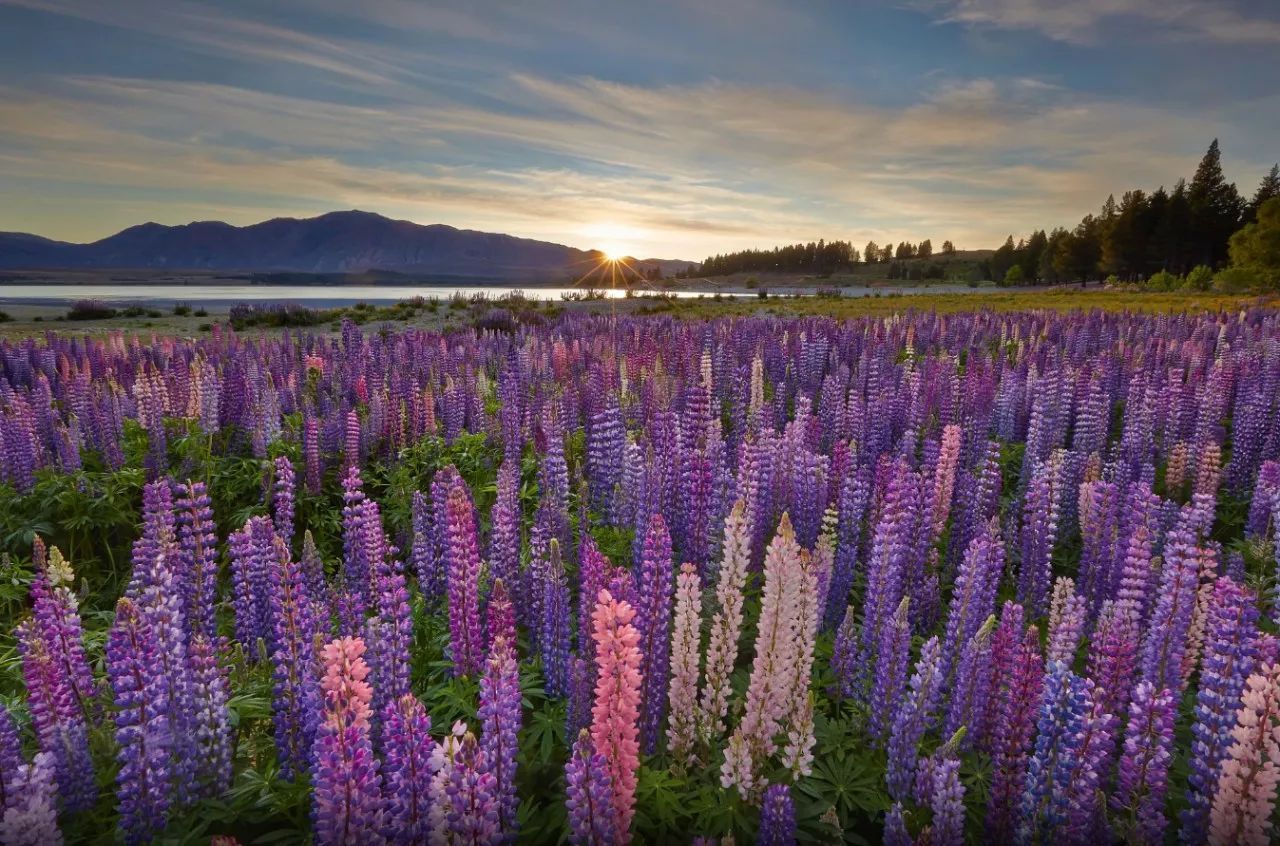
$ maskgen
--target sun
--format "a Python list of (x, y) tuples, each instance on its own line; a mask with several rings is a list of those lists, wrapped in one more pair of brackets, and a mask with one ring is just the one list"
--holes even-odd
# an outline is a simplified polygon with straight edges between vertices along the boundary
[(615, 222), (600, 222), (584, 227), (583, 233), (593, 248), (601, 253), (604, 261), (611, 263), (616, 263), (629, 256), (634, 255), (638, 241), (642, 239), (643, 233), (633, 227)]

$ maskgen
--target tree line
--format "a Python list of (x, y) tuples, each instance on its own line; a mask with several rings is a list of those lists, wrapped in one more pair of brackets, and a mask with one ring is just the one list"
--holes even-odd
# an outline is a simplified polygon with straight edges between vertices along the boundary
[(1180, 178), (1170, 192), (1163, 185), (1149, 194), (1140, 188), (1126, 191), (1118, 203), (1113, 195), (1109, 196), (1097, 214), (1088, 214), (1072, 229), (1038, 230), (1015, 243), (1012, 236), (987, 260), (987, 277), (1008, 284), (1049, 284), (1112, 277), (1119, 281), (1136, 282), (1167, 275), (1182, 277), (1203, 266), (1209, 274), (1227, 264), (1229, 240), (1237, 231), (1256, 220), (1260, 207), (1269, 199), (1280, 195), (1280, 168), (1274, 167), (1265, 175), (1251, 199), (1246, 200), (1233, 183), (1227, 183), (1222, 170), (1219, 142), (1214, 138), (1189, 182)]
[[(1088, 214), (1073, 228), (1041, 229), (1015, 242), (1012, 234), (978, 269), (978, 275), (1005, 284), (1056, 284), (1108, 277), (1130, 282), (1189, 277), (1195, 271), (1198, 280), (1227, 265), (1231, 237), (1247, 225), (1257, 221), (1259, 208), (1268, 200), (1280, 196), (1280, 167), (1273, 166), (1248, 200), (1224, 176), (1218, 139), (1213, 140), (1190, 180), (1179, 179), (1170, 191), (1163, 186), (1149, 193), (1139, 187), (1125, 192), (1118, 201), (1110, 194), (1097, 214)], [(897, 263), (914, 259), (934, 260), (935, 252), (930, 238), (915, 244), (906, 241), (881, 245), (870, 240), (861, 251), (845, 240), (799, 243), (767, 250), (755, 249), (710, 256), (699, 265), (677, 274), (677, 278), (728, 275), (740, 272), (770, 272), (828, 273), (861, 264), (888, 264), (891, 278), (929, 278), (942, 275), (941, 265), (932, 264), (928, 273)], [(937, 254), (949, 258), (957, 253), (954, 244), (946, 239)]]

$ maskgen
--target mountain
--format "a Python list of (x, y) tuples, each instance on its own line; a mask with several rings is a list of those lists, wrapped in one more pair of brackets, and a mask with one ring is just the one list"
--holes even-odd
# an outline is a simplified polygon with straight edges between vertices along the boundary
[[(316, 274), (349, 274), (380, 270), (422, 277), (442, 276), (503, 281), (554, 281), (581, 276), (600, 262), (601, 253), (506, 235), (394, 220), (372, 213), (354, 210), (330, 213), (307, 219), (279, 218), (241, 227), (211, 220), (172, 227), (147, 222), (90, 244), (65, 243), (23, 233), (0, 233), (0, 268), (15, 269), (152, 269), (280, 272)], [(687, 267), (688, 262), (650, 259), (638, 264), (660, 266), (666, 274)]]

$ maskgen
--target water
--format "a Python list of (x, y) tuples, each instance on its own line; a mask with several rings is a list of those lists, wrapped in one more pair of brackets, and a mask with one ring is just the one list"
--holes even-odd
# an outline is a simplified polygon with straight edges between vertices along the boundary
[[(345, 285), (248, 285), (226, 284), (158, 285), (101, 284), (55, 285), (41, 284), (0, 284), (0, 304), (60, 305), (83, 299), (107, 302), (167, 306), (182, 303), (195, 307), (224, 308), (237, 302), (295, 302), (314, 307), (342, 306), (363, 302), (373, 304), (394, 303), (420, 296), (445, 299), (457, 294), (467, 297), (482, 294), (493, 300), (518, 291), (530, 299), (559, 300), (563, 294), (585, 294), (586, 288), (427, 285), (419, 286)], [(623, 297), (625, 292), (619, 288), (602, 291), (606, 296)], [(698, 296), (697, 292), (671, 292), (678, 297)], [(636, 290), (637, 294), (658, 293), (650, 290)]]

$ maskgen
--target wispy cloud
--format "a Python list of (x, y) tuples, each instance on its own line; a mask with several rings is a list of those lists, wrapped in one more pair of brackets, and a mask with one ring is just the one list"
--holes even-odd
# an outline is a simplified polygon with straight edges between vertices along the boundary
[(1227, 44), (1280, 45), (1280, 17), (1274, 4), (1256, 4), (1262, 7), (1243, 11), (1225, 0), (1075, 0), (1069, 3), (1058, 0), (924, 0), (923, 6), (936, 12), (942, 22), (1010, 29), (1033, 30), (1053, 39), (1070, 43), (1094, 43), (1106, 25), (1122, 19), (1136, 20), (1151, 28), (1153, 35), (1192, 38)]

